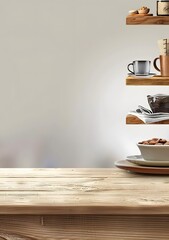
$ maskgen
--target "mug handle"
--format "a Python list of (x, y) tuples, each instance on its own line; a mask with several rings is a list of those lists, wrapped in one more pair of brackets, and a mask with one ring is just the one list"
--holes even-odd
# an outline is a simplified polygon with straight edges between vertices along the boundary
[(133, 66), (133, 63), (130, 63), (127, 67), (128, 71), (133, 74), (134, 74), (134, 72), (130, 70), (130, 66)]
[(154, 62), (154, 68), (158, 71), (160, 72), (161, 71), (157, 66), (157, 60), (161, 60), (160, 59), (159, 57), (155, 59)]

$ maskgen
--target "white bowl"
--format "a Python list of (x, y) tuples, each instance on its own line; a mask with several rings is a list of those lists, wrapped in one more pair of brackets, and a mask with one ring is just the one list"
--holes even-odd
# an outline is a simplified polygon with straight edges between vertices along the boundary
[(137, 145), (140, 150), (141, 154), (144, 159), (144, 160), (155, 161), (169, 161), (169, 145), (151, 145), (137, 144)]

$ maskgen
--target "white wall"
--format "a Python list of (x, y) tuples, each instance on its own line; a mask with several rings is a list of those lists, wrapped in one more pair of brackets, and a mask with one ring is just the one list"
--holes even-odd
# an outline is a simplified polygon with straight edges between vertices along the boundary
[[(1, 142), (16, 144), (16, 140), (21, 142), (26, 139), (33, 141), (22, 154), (20, 158), (16, 157), (8, 162), (8, 166), (25, 167), (41, 167), (45, 166), (60, 167), (85, 167), (112, 166), (114, 159), (123, 159), (126, 155), (138, 153), (135, 143), (139, 140), (157, 136), (169, 138), (169, 126), (125, 126), (125, 117), (128, 111), (136, 108), (138, 104), (146, 105), (146, 94), (168, 93), (168, 87), (125, 87), (125, 79), (127, 72), (126, 67), (129, 62), (138, 59), (148, 59), (153, 60), (158, 54), (157, 40), (168, 36), (168, 26), (125, 26), (125, 17), (128, 10), (146, 5), (151, 7), (154, 12), (156, 1), (142, 0), (138, 1), (130, 0), (11, 0), (0, 0), (0, 127)], [(35, 150), (32, 150), (35, 139), (42, 142), (43, 156), (37, 160), (37, 155), (29, 158), (27, 153), (32, 151), (34, 156)], [(5, 165), (5, 160), (1, 157), (1, 166)], [(21, 160), (25, 153), (26, 157)], [(20, 152), (24, 148), (20, 147)]]

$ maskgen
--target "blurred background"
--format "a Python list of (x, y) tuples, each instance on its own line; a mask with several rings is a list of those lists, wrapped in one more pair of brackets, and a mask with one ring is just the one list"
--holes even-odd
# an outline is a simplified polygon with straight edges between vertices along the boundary
[(153, 137), (160, 137), (169, 138), (169, 126), (125, 126), (125, 118), (129, 110), (135, 110), (139, 104), (147, 107), (146, 95), (158, 93), (168, 93), (168, 87), (125, 87), (125, 80), (127, 73), (127, 65), (134, 60), (145, 59), (152, 60), (159, 55), (157, 43), (158, 39), (168, 37), (168, 26), (125, 26), (125, 18), (129, 10), (147, 6), (155, 13), (156, 1), (142, 0), (138, 1), (130, 0), (24, 0), (0, 0), (0, 167), (112, 167), (115, 160), (124, 159), (126, 155), (137, 154), (138, 150), (136, 146), (137, 141)]

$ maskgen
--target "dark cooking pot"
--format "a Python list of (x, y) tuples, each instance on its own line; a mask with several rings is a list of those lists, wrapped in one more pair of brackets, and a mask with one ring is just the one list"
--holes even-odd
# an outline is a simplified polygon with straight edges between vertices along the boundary
[(159, 94), (155, 95), (148, 95), (147, 97), (149, 105), (153, 113), (157, 113), (161, 112), (165, 113), (169, 113), (169, 95)]

